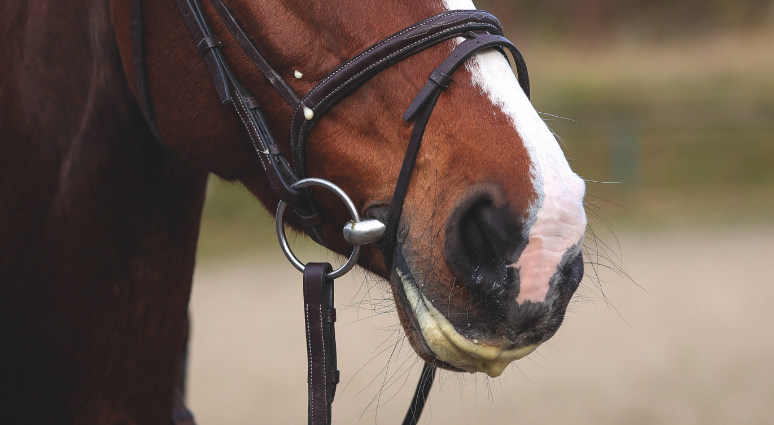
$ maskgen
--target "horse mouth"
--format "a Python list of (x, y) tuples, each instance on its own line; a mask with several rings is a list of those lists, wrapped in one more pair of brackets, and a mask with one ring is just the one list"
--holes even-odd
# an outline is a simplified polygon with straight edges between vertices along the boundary
[(397, 285), (402, 291), (413, 317), (410, 325), (425, 353), (419, 353), (423, 357), (435, 358), (434, 364), (448, 369), (473, 373), (482, 372), (492, 377), (500, 376), (510, 363), (526, 356), (536, 349), (539, 344), (531, 344), (518, 347), (510, 347), (505, 343), (495, 343), (466, 338), (454, 326), (423, 294), (402, 258), (398, 255), (400, 259), (397, 263), (394, 271), (399, 281)]

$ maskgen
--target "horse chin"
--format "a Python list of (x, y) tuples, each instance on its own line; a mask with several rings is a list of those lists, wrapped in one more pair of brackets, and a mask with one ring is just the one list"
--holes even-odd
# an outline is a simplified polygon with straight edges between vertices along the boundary
[(539, 344), (531, 344), (520, 347), (508, 347), (502, 344), (467, 338), (458, 332), (451, 323), (423, 294), (398, 248), (396, 252), (396, 263), (393, 272), (394, 291), (398, 292), (402, 302), (398, 303), (402, 323), (412, 346), (422, 359), (436, 366), (453, 371), (474, 373), (482, 372), (492, 377), (498, 377), (510, 363), (526, 356), (536, 349)]

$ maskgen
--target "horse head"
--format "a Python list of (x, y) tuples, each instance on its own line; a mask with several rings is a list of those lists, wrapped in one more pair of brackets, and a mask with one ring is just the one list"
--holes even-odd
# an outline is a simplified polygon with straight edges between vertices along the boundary
[[(584, 273), (581, 252), (586, 223), (583, 201), (585, 184), (570, 168), (554, 136), (536, 112), (501, 51), (491, 48), (472, 55), (453, 75), (428, 122), (398, 225), (395, 246), (365, 245), (358, 264), (389, 281), (403, 328), (414, 350), (425, 360), (446, 369), (499, 375), (510, 362), (526, 355), (556, 332)], [(383, 70), (328, 110), (311, 129), (305, 149), (307, 175), (327, 179), (348, 193), (363, 216), (386, 220), (413, 125), (401, 117), (433, 71), (461, 41), (457, 37), (428, 48)], [(150, 96), (163, 143), (180, 157), (228, 180), (241, 182), (272, 212), (279, 199), (271, 189), (255, 149), (234, 112), (221, 102), (175, 2), (146, 1), (145, 28)], [(271, 65), (299, 96), (303, 96), (344, 62), (380, 40), (420, 20), (450, 9), (474, 9), (467, 0), (382, 2), (376, 1), (263, 1), (227, 0), (227, 5)], [(290, 133), (294, 112), (249, 59), (208, 0), (203, 2), (204, 9), (236, 78), (255, 96), (282, 151), (291, 152)], [(350, 215), (335, 194), (315, 188), (310, 191), (323, 216), (321, 238), (331, 250), (347, 256), (351, 249), (340, 234)], [(116, 33), (124, 67), (130, 81), (134, 80), (128, 5), (114, 1)], [(289, 225), (302, 229), (299, 217), (288, 216)]]

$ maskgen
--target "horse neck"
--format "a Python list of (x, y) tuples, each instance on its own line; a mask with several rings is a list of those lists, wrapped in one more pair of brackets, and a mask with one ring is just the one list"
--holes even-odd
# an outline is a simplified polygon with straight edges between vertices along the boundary
[[(0, 358), (10, 355), (13, 361), (1, 362), (38, 375), (20, 378), (38, 382), (51, 394), (69, 390), (75, 399), (89, 399), (89, 394), (102, 394), (92, 407), (105, 413), (121, 402), (110, 398), (110, 394), (126, 394), (166, 415), (175, 378), (175, 360), (181, 349), (206, 177), (206, 173), (187, 164), (158, 145), (142, 123), (142, 117), (133, 99), (118, 55), (107, 1), (70, 1), (40, 0), (26, 3), (10, 2), (0, 23), (7, 42), (0, 51), (0, 118), (0, 183), (0, 238), (4, 246), (0, 253), (0, 323), (15, 323), (14, 329), (0, 328), (0, 338), (15, 351), (0, 350)], [(108, 376), (95, 388), (83, 388), (66, 377), (93, 376)], [(113, 365), (128, 365), (144, 373), (132, 378), (129, 371), (107, 374)], [(38, 368), (39, 364), (61, 365), (63, 373), (49, 376)], [(46, 398), (40, 393), (43, 410), (49, 409)], [(23, 363), (33, 357), (37, 365)], [(93, 417), (85, 422), (104, 422)]]
[[(89, 234), (88, 227), (100, 232), (114, 233), (122, 221), (131, 228), (156, 226), (137, 219), (137, 215), (168, 215), (182, 218), (180, 209), (173, 212), (164, 192), (189, 192), (192, 186), (201, 193), (204, 179), (201, 174), (159, 145), (148, 132), (133, 98), (116, 49), (107, 1), (73, 1), (65, 4), (43, 0), (31, 3), (24, 11), (20, 5), (18, 13), (27, 16), (12, 33), (16, 37), (2, 62), (13, 67), (9, 74), (16, 77), (3, 82), (2, 104), (10, 118), (2, 122), (7, 142), (1, 145), (10, 166), (0, 171), (7, 176), (27, 175), (25, 192), (24, 208), (31, 208), (34, 202), (41, 211), (29, 220), (51, 220), (52, 225), (75, 226)], [(9, 187), (3, 187), (5, 194), (23, 192)], [(190, 214), (197, 216), (198, 206)]]

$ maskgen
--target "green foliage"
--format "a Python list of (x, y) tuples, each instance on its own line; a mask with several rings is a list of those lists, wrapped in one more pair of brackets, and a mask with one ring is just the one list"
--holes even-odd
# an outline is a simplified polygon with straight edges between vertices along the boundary
[(211, 175), (208, 186), (198, 250), (199, 256), (207, 258), (225, 256), (244, 251), (267, 248), (274, 248), (277, 243), (273, 225), (273, 219), (258, 201), (239, 183), (229, 183)]
[(751, 33), (727, 32), (700, 39), (654, 42), (614, 39), (600, 45), (580, 47), (572, 43), (521, 43), (530, 68), (534, 105), (538, 111), (569, 118), (573, 121), (544, 116), (550, 127), (563, 139), (573, 169), (588, 180), (589, 199), (596, 197), (610, 201), (595, 204), (602, 207), (603, 216), (617, 223), (680, 224), (701, 225), (749, 220), (774, 220), (774, 88), (772, 46), (774, 42), (774, 29), (765, 29)]

